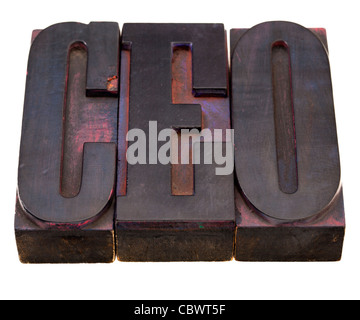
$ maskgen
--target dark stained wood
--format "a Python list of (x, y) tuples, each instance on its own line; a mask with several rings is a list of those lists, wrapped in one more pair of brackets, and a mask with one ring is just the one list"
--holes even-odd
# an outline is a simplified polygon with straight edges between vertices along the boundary
[[(336, 261), (341, 259), (345, 227), (345, 217), (326, 30), (322, 28), (307, 29), (294, 23), (277, 21), (264, 23), (249, 29), (234, 29), (230, 31), (231, 76), (229, 80), (225, 29), (222, 24), (125, 24), (121, 41), (118, 23), (61, 23), (33, 33), (28, 65), (19, 163), (15, 218), (15, 232), (20, 261), (24, 263), (84, 263), (113, 262), (117, 253), (119, 261), (226, 261), (234, 258), (240, 261)], [(181, 130), (208, 129), (213, 136), (217, 129), (223, 129), (223, 134), (210, 143), (205, 136), (192, 149), (189, 143), (179, 144), (170, 156), (179, 162), (165, 165), (158, 162), (157, 153), (166, 142), (149, 135), (150, 121), (156, 121), (157, 134), (164, 129), (172, 129), (171, 145), (197, 137), (192, 132), (180, 137)], [(202, 160), (208, 146), (222, 148), (223, 154), (230, 141), (224, 130), (232, 126), (235, 130), (235, 175), (216, 175), (214, 154), (210, 165)], [(127, 134), (130, 129), (141, 129), (147, 134), (147, 164), (127, 164)], [(156, 145), (155, 152), (150, 153), (149, 144)], [(191, 157), (199, 153), (201, 163)], [(189, 157), (188, 162), (182, 163), (185, 153)]]
[[(38, 33), (32, 45), (29, 57), (27, 83), (25, 97), (18, 180), (18, 201), (15, 226), (20, 258), (24, 262), (111, 262), (114, 258), (114, 233), (112, 223), (114, 212), (114, 192), (116, 168), (116, 160), (118, 92), (119, 29), (117, 23), (92, 23), (88, 25), (73, 23), (65, 23), (52, 26)], [(46, 247), (47, 239), (51, 239), (51, 246)]]
[(117, 183), (117, 196), (126, 195), (127, 191), (127, 165), (126, 154), (128, 145), (126, 140), (126, 136), (128, 131), (129, 115), (129, 103), (130, 81), (130, 57), (131, 51), (123, 44), (121, 52), (121, 65), (120, 84), (121, 82), (119, 100), (118, 135), (118, 150)]
[(232, 122), (235, 133), (235, 163), (237, 180), (236, 193), (237, 224), (235, 259), (240, 260), (262, 261), (264, 260), (299, 261), (318, 260), (340, 260), (345, 224), (340, 175), (340, 166), (329, 63), (327, 51), (326, 34), (323, 29), (315, 29), (311, 31), (293, 23), (283, 22), (267, 22), (248, 30), (240, 29), (231, 31), (232, 61)]
[[(233, 252), (234, 221), (233, 176), (215, 176), (215, 165), (194, 164), (193, 168), (184, 164), (177, 168), (177, 176), (172, 175), (172, 165), (153, 164), (141, 165), (128, 165), (126, 195), (118, 192), (116, 225), (117, 235), (117, 252), (119, 261), (136, 261), (231, 260)], [(229, 98), (227, 96), (227, 61), (224, 31), (223, 25), (201, 24), (124, 24), (122, 43), (131, 52), (130, 65), (130, 87), (129, 100), (129, 130), (140, 127), (146, 134), (149, 129), (149, 121), (157, 121), (158, 133), (163, 129), (171, 128), (175, 130), (196, 128), (223, 129), (230, 128)], [(177, 68), (174, 63), (184, 64)], [(119, 141), (123, 141), (125, 137), (119, 136)], [(163, 144), (159, 142), (158, 149)], [(179, 54), (185, 58), (177, 57)]]
[[(195, 191), (194, 186), (194, 165), (192, 159), (192, 149), (191, 144), (185, 144), (182, 140), (181, 134), (177, 133), (177, 139), (178, 143), (177, 160), (176, 164), (172, 162), (171, 169), (171, 194), (175, 196), (190, 196), (194, 195)], [(186, 153), (185, 157), (189, 158), (188, 159), (187, 164), (183, 164), (181, 157), (185, 155), (182, 154), (182, 148)], [(191, 139), (185, 139), (188, 141)]]
[[(340, 181), (340, 169), (330, 72), (328, 57), (320, 40), (311, 31), (291, 23), (274, 22), (262, 24), (246, 32), (240, 39), (232, 55), (232, 118), (235, 131), (235, 144), (238, 151), (235, 160), (236, 172), (242, 189), (251, 202), (258, 210), (271, 217), (286, 220), (294, 220), (308, 218), (316, 214), (329, 204), (338, 190)], [(278, 163), (274, 121), (274, 107), (271, 59), (272, 44), (280, 39), (286, 42), (291, 56), (292, 84), (296, 138), (298, 182), (298, 191), (291, 195), (282, 192), (279, 187), (279, 167), (283, 167)], [(292, 152), (293, 148), (283, 148)], [(288, 130), (291, 135), (294, 130)]]
[(236, 231), (235, 259), (239, 261), (337, 261), (341, 259), (342, 255), (343, 242), (345, 234), (345, 226), (343, 194), (342, 189), (338, 192), (330, 206), (311, 219), (284, 223), (276, 219), (270, 219), (266, 216), (260, 213), (249, 204), (243, 194), (239, 191), (239, 187), (236, 187), (235, 193), (237, 226)]
[(285, 193), (292, 194), (296, 192), (298, 188), (298, 174), (296, 148), (296, 135), (293, 96), (292, 76), (291, 62), (288, 45), (283, 41), (273, 42), (271, 56), (274, 114), (274, 118), (277, 158), (279, 186), (281, 191)]

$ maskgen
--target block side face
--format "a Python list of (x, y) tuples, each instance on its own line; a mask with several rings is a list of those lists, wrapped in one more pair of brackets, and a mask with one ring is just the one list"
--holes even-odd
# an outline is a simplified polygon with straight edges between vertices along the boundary
[(238, 261), (338, 261), (341, 259), (344, 236), (344, 228), (337, 227), (331, 228), (321, 228), (311, 227), (303, 228), (299, 227), (285, 228), (268, 228), (261, 227), (257, 228), (238, 228), (236, 232), (236, 244), (235, 259)]
[(247, 204), (237, 187), (235, 190), (236, 215), (235, 258), (238, 261), (337, 261), (341, 260), (344, 239), (345, 235), (345, 216), (342, 189), (340, 189), (334, 200), (327, 209), (319, 213), (314, 219), (284, 223), (280, 220), (270, 219), (258, 212)]
[(15, 234), (19, 258), (22, 263), (32, 263), (36, 264), (45, 263), (110, 263), (115, 260), (115, 238), (113, 225), (114, 207), (114, 203), (97, 221), (82, 226), (76, 225), (48, 225), (35, 219), (23, 211), (19, 201), (17, 201), (15, 217)]
[(80, 232), (68, 231), (40, 230), (34, 231), (25, 231), (15, 230), (19, 258), (22, 263), (30, 263), (34, 264), (49, 263), (110, 263), (115, 260), (113, 244), (114, 235), (113, 231), (84, 231)]
[(193, 261), (229, 261), (233, 258), (234, 236), (234, 228), (224, 228), (216, 230), (199, 230), (163, 229), (156, 229), (156, 228), (141, 230), (124, 229), (119, 223), (117, 229), (117, 256), (119, 260), (128, 262), (133, 261), (141, 262), (148, 261), (156, 262)]

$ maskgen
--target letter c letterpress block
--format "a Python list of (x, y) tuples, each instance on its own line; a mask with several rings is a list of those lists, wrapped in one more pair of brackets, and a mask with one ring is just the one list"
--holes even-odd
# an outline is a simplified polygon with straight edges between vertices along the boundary
[(15, 232), (20, 260), (25, 263), (66, 263), (111, 262), (115, 259), (113, 220), (114, 216), (116, 163), (119, 61), (119, 28), (117, 23), (91, 23), (87, 25), (76, 23), (62, 23), (50, 27), (36, 34), (31, 47), (28, 64), (18, 176), (17, 202), (15, 220)]
[(285, 261), (327, 261), (340, 260), (345, 228), (343, 197), (340, 179), (340, 165), (326, 34), (324, 29), (307, 29), (294, 23), (282, 22), (268, 22), (256, 26), (248, 30), (241, 29), (231, 30), (232, 122), (235, 133), (236, 201), (237, 219), (235, 259), (242, 261)]

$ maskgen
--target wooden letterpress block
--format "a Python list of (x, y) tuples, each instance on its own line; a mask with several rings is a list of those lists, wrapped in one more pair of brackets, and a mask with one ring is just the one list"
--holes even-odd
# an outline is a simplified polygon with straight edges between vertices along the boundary
[(115, 258), (113, 220), (114, 216), (117, 133), (119, 59), (119, 28), (117, 23), (93, 23), (86, 25), (75, 23), (64, 23), (55, 25), (35, 34), (29, 56), (18, 177), (17, 202), (15, 220), (15, 231), (20, 260), (25, 263), (59, 263), (112, 262)]
[[(122, 44), (121, 82), (119, 118), (119, 157), (116, 219), (117, 251), (119, 261), (197, 261), (230, 260), (233, 255), (234, 222), (233, 175), (215, 175), (216, 164), (193, 163), (191, 159), (188, 163), (161, 163), (158, 157), (166, 140), (170, 144), (180, 136), (181, 129), (209, 129), (210, 135), (214, 134), (215, 129), (230, 130), (230, 116), (228, 90), (227, 54), (225, 33), (223, 25), (209, 24), (125, 24), (123, 29)], [(141, 129), (145, 134), (146, 151), (137, 151), (145, 156), (145, 161), (140, 160), (131, 164), (126, 162), (126, 153), (137, 144), (141, 149), (140, 136), (136, 138), (130, 132), (135, 129)], [(222, 135), (216, 142), (203, 141), (197, 144), (202, 156), (207, 142), (213, 147), (219, 142), (222, 149), (227, 142)], [(169, 157), (176, 151), (178, 158), (189, 146), (184, 143), (185, 147), (172, 148)], [(172, 129), (173, 136), (162, 136), (161, 132), (167, 129)], [(134, 142), (125, 140), (128, 131)]]
[(285, 22), (268, 22), (256, 26), (248, 30), (240, 29), (231, 31), (232, 121), (234, 130), (236, 179), (236, 204), (237, 218), (235, 259), (242, 261), (325, 261), (340, 260), (345, 228), (343, 199), (340, 178), (340, 165), (330, 72), (325, 29), (310, 30), (296, 24)]

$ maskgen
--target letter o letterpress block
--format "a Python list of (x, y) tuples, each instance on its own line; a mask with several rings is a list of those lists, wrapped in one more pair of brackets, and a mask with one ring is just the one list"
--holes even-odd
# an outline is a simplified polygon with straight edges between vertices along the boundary
[(235, 259), (240, 260), (284, 260), (288, 261), (327, 260), (339, 260), (341, 256), (345, 225), (342, 191), (340, 179), (340, 165), (329, 62), (325, 29), (310, 30), (296, 24), (287, 22), (268, 22), (256, 26), (248, 30), (240, 29), (231, 31), (232, 109), (232, 122), (235, 134), (236, 200), (237, 218)]

